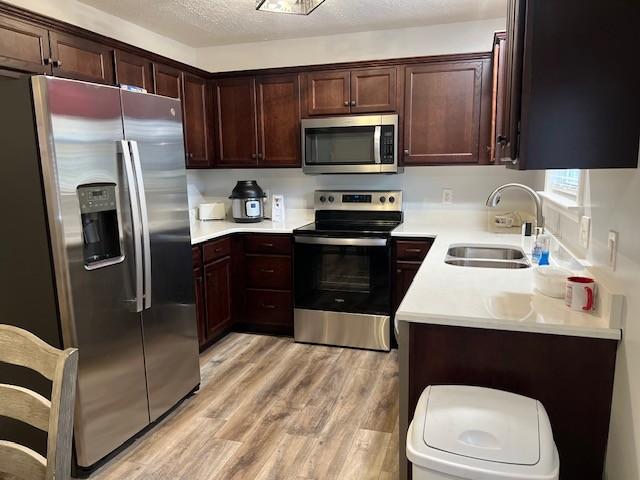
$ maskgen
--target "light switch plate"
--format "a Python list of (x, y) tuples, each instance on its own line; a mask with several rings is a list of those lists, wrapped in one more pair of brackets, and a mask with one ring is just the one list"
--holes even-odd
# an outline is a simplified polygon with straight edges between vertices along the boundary
[(442, 190), (442, 203), (445, 204), (452, 204), (453, 202), (453, 190), (451, 189), (446, 188)]
[(586, 216), (582, 216), (580, 221), (579, 242), (580, 246), (586, 249), (589, 249), (590, 237), (591, 221), (591, 217)]

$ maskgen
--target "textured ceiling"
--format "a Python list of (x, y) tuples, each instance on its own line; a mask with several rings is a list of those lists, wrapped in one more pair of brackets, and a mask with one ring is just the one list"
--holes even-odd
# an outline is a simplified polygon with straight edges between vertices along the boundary
[(237, 43), (387, 29), (503, 17), (506, 13), (506, 0), (327, 0), (309, 16), (286, 15), (255, 11), (255, 0), (80, 0), (80, 1), (191, 46), (198, 47)]

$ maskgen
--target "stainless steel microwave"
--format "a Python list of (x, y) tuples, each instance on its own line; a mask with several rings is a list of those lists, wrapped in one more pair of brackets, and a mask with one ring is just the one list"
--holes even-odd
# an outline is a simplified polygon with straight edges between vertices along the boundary
[(368, 115), (366, 116), (349, 116), (315, 119), (303, 119), (301, 123), (301, 142), (303, 165), (303, 172), (311, 174), (368, 173), (398, 173), (398, 115)]

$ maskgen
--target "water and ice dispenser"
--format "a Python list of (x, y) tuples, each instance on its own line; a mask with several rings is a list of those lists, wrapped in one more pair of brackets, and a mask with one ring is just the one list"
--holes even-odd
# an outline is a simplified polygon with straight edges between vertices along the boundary
[(85, 267), (89, 269), (95, 268), (120, 261), (122, 258), (116, 196), (116, 183), (95, 183), (77, 186), (77, 193), (80, 205), (81, 219), (83, 234), (83, 255)]

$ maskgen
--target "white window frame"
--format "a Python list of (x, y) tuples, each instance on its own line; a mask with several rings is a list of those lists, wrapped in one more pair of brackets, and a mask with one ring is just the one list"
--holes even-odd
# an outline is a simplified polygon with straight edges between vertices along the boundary
[(578, 188), (575, 193), (554, 185), (552, 181), (552, 175), (557, 170), (547, 170), (545, 173), (545, 185), (544, 196), (548, 198), (555, 203), (569, 208), (582, 207), (584, 199), (585, 173), (583, 170), (579, 170), (579, 177)]

